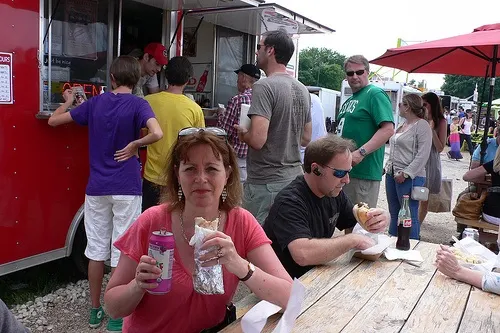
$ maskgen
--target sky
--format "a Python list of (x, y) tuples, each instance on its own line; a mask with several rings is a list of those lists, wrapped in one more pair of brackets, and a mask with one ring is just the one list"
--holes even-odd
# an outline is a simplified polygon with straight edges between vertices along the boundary
[[(398, 38), (412, 44), (469, 33), (475, 28), (485, 24), (500, 23), (500, 0), (476, 0), (472, 1), (440, 0), (420, 0), (416, 1), (400, 0), (368, 0), (346, 1), (322, 0), (267, 0), (268, 3), (274, 2), (292, 10), (312, 20), (336, 30), (333, 34), (304, 35), (299, 38), (299, 49), (310, 47), (326, 47), (345, 55), (362, 54), (370, 60), (382, 55), (387, 49), (396, 47)], [(409, 74), (409, 80), (427, 80), (427, 89), (439, 89), (443, 83), (443, 75), (435, 74)], [(392, 77), (393, 69), (384, 68), (378, 73)], [(401, 73), (395, 78), (401, 81), (406, 81), (406, 73)], [(374, 71), (379, 67), (373, 64), (370, 69)]]

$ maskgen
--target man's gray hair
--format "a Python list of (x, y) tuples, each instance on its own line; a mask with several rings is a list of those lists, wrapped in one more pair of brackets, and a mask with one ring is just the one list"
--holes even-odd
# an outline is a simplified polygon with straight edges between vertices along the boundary
[(366, 71), (368, 72), (370, 71), (369, 67), (369, 63), (367, 59), (362, 55), (353, 55), (346, 59), (344, 63), (344, 71), (346, 71), (347, 64), (350, 63), (356, 64), (360, 64), (364, 66)]

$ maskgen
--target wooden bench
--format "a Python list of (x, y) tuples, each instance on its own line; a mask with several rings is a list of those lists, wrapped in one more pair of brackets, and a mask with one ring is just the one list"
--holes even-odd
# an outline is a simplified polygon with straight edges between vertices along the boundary
[(473, 228), (478, 229), (479, 233), (479, 238), (481, 243), (491, 242), (494, 243), (496, 242), (499, 226), (491, 223), (487, 222), (480, 218), (479, 220), (469, 220), (457, 217), (454, 218), (457, 223), (457, 231), (461, 235), (465, 228), (469, 227)]

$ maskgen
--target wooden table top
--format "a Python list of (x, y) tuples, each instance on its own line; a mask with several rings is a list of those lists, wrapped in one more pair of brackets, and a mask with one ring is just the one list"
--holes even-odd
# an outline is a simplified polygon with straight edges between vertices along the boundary
[[(426, 332), (439, 333), (500, 332), (500, 296), (484, 292), (476, 288), (449, 278), (437, 271), (434, 265), (436, 251), (439, 245), (424, 242), (412, 241), (412, 246), (420, 252), (424, 260), (420, 268), (401, 261), (389, 261), (382, 257), (377, 263), (354, 258), (349, 263), (345, 255), (327, 265), (317, 267), (307, 273), (300, 279), (306, 288), (306, 293), (301, 312), (295, 324), (293, 332), (307, 333), (328, 332), (356, 333), (365, 332)], [(253, 294), (248, 296), (236, 304), (238, 319), (259, 301)], [(281, 315), (275, 315), (269, 318), (263, 332), (272, 332)], [(242, 332), (240, 323), (236, 321), (221, 332)]]

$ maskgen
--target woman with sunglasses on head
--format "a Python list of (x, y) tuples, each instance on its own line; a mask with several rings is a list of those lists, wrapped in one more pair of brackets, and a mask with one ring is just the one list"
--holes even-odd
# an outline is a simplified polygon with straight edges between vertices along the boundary
[[(422, 96), (426, 110), (426, 118), (430, 126), (432, 142), (431, 151), (426, 166), (426, 181), (425, 185), (429, 190), (429, 194), (439, 194), (441, 187), (441, 164), (440, 153), (443, 151), (446, 144), (447, 132), (447, 124), (444, 116), (440, 98), (435, 93), (429, 92)], [(424, 221), (428, 211), (428, 201), (420, 201), (418, 215), (421, 225)]]
[[(389, 158), (385, 167), (386, 177), (386, 192), (391, 219), (389, 233), (394, 236), (397, 236), (398, 213), (401, 207), (403, 195), (411, 195), (412, 188), (415, 186), (424, 186), (426, 173), (425, 168), (431, 148), (432, 140), (431, 128), (425, 119), (425, 109), (421, 97), (415, 94), (409, 94), (404, 96), (399, 109), (399, 115), (406, 119), (398, 128), (395, 134), (390, 140), (390, 151)], [(411, 214), (412, 224), (410, 234), (410, 238), (415, 239), (420, 239), (420, 224), (418, 218), (418, 201), (414, 200), (410, 197), (409, 205)]]
[[(270, 241), (254, 217), (247, 211), (238, 206), (241, 201), (241, 188), (236, 157), (226, 138), (226, 133), (218, 128), (190, 128), (181, 130), (168, 158), (162, 204), (151, 208), (144, 212), (135, 223), (114, 245), (122, 251), (118, 267), (108, 285), (105, 298), (108, 313), (113, 317), (124, 317), (124, 332), (188, 332), (198, 333), (203, 330), (216, 333), (227, 320), (227, 306), (231, 301), (239, 282), (243, 280), (247, 287), (260, 298), (285, 308), (290, 294), (292, 281), (271, 248)], [(205, 238), (202, 249), (217, 248), (198, 258), (207, 266), (222, 265), (225, 294), (218, 295), (201, 295), (193, 289), (194, 251), (189, 242), (195, 231), (195, 217), (202, 217), (209, 221), (219, 218), (216, 232)], [(153, 295), (146, 292), (146, 288), (154, 288), (157, 284), (147, 282), (160, 276), (161, 270), (155, 266), (155, 260), (148, 256), (148, 241), (152, 232), (162, 228), (174, 234), (175, 244), (171, 291), (163, 295)]]

